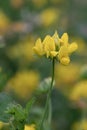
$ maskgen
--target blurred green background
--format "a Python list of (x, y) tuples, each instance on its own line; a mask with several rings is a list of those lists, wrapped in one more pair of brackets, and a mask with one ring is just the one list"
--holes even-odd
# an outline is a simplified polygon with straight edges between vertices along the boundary
[[(52, 123), (52, 128), (55, 130), (74, 130), (79, 128), (77, 124), (74, 129), (74, 124), (82, 119), (82, 111), (86, 106), (83, 99), (87, 97), (87, 49), (86, 51), (87, 45), (87, 0), (0, 0), (0, 120), (6, 121), (8, 117), (4, 117), (4, 112), (9, 102), (12, 102), (14, 100), (24, 106), (29, 99), (30, 99), (41, 82), (46, 78), (50, 77), (51, 73), (51, 65), (50, 60), (40, 59), (33, 54), (32, 48), (37, 38), (40, 37), (43, 39), (47, 34), (53, 35), (56, 29), (60, 36), (65, 32), (69, 33), (70, 42), (76, 41), (78, 45), (78, 50), (71, 57), (71, 62), (69, 66), (63, 66), (57, 63), (55, 67), (55, 86), (52, 93), (53, 114)], [(34, 108), (31, 113), (30, 122), (38, 121), (45, 103), (46, 96), (47, 95), (44, 94), (40, 95), (41, 98), (38, 97)], [(87, 130), (87, 121), (85, 116), (85, 120), (82, 126), (84, 130)]]

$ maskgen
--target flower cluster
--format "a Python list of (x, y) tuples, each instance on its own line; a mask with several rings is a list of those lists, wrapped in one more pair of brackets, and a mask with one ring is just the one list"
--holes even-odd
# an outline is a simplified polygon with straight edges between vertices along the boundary
[(69, 57), (71, 53), (73, 53), (78, 47), (76, 43), (77, 42), (72, 42), (70, 45), (68, 39), (68, 35), (69, 34), (65, 33), (60, 37), (62, 38), (59, 38), (57, 31), (56, 31), (53, 36), (48, 35), (44, 38), (43, 43), (39, 37), (36, 42), (34, 48), (33, 46), (34, 53), (38, 55), (39, 56), (46, 56), (48, 58), (53, 58), (51, 59), (55, 58), (61, 63), (64, 65), (68, 65), (70, 61), (70, 57)]

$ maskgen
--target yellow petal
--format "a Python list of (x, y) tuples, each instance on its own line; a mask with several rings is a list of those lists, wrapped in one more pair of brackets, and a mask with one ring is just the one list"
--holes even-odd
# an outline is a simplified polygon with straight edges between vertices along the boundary
[(57, 31), (55, 31), (54, 35), (52, 37), (54, 40), (56, 45), (59, 46), (60, 46), (59, 39), (59, 37)]
[(75, 42), (74, 42), (70, 44), (68, 48), (68, 52), (71, 53), (77, 50), (78, 46)]
[(54, 50), (56, 49), (54, 40), (51, 36), (47, 35), (44, 40), (43, 42), (44, 50), (44, 51), (46, 54), (48, 58), (50, 55), (51, 50), (52, 51), (56, 51)]
[(59, 60), (63, 57), (67, 57), (68, 55), (68, 47), (66, 46), (61, 46), (59, 51), (58, 56)]
[(56, 57), (58, 53), (57, 51), (51, 51), (50, 54), (51, 58)]
[(62, 45), (67, 45), (68, 43), (68, 34), (66, 33), (64, 33), (61, 38), (60, 41)]
[(62, 63), (60, 64), (67, 65), (70, 63), (70, 58), (68, 57), (64, 57), (62, 58), (61, 58), (60, 62)]
[(41, 43), (41, 39), (40, 38), (38, 39), (37, 40), (34, 47), (33, 46), (33, 51), (39, 56), (40, 56), (44, 55), (43, 44)]

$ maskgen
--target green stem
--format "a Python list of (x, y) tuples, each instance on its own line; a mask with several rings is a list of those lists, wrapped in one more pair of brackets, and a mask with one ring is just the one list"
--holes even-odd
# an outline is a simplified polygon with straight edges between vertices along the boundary
[(54, 75), (54, 71), (55, 59), (53, 57), (52, 64), (52, 78), (50, 87), (48, 92), (47, 97), (45, 108), (42, 118), (41, 122), (40, 123), (39, 130), (42, 130), (42, 128), (46, 115), (48, 108), (49, 103), (50, 101), (52, 88), (53, 87)]

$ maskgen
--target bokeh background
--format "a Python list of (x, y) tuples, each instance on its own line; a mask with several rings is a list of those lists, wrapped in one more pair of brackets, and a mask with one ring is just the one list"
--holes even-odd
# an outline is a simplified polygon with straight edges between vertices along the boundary
[[(87, 37), (87, 0), (0, 0), (0, 120), (7, 121), (7, 117), (4, 112), (9, 102), (15, 101), (20, 104), (24, 106), (27, 102), (35, 93), (36, 89), (40, 86), (41, 82), (45, 79), (46, 85), (49, 80), (51, 73), (51, 64), (50, 60), (39, 58), (34, 55), (32, 49), (35, 43), (35, 40), (39, 37), (44, 38), (48, 34), (53, 35), (56, 29), (61, 37), (63, 32), (68, 32), (70, 42), (76, 41), (78, 45), (78, 50), (71, 57), (71, 62), (69, 66), (64, 66), (56, 62), (55, 71), (55, 83), (54, 88), (52, 94), (52, 104), (53, 108), (52, 113), (52, 128), (55, 130), (76, 130), (80, 129), (80, 123), (82, 129), (87, 130), (87, 124), (86, 113), (84, 117), (83, 111), (87, 108), (86, 104), (87, 96)], [(38, 122), (42, 113), (44, 106), (46, 97), (46, 93), (37, 96), (37, 101), (34, 108), (32, 110), (30, 119), (30, 123), (34, 122)], [(42, 90), (47, 88), (43, 86)]]

